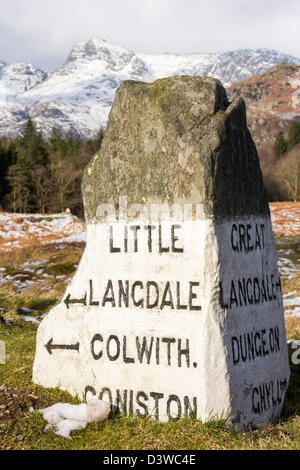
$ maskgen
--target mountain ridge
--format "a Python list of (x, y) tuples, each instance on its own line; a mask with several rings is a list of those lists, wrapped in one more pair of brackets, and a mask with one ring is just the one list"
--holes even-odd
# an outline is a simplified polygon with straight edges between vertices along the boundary
[(55, 125), (65, 132), (70, 131), (89, 137), (94, 136), (100, 127), (105, 127), (108, 114), (117, 88), (123, 80), (134, 80), (148, 82), (171, 75), (186, 75), (213, 76), (227, 86), (263, 72), (280, 62), (288, 62), (300, 66), (300, 59), (271, 49), (242, 49), (219, 53), (203, 54), (199, 53), (183, 54), (166, 53), (153, 55), (136, 53), (121, 46), (110, 44), (103, 40), (92, 39), (88, 41), (74, 45), (64, 63), (53, 71), (45, 72), (31, 64), (19, 63), (8, 64), (0, 60), (0, 135), (14, 136), (20, 132), (28, 116), (32, 117), (38, 127), (47, 135)]

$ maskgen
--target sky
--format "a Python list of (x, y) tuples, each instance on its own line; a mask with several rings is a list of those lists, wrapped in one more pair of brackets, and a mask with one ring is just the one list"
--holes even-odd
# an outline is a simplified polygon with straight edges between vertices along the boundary
[(45, 70), (50, 70), (62, 64), (66, 59), (73, 45), (94, 38), (104, 39), (110, 43), (120, 45), (136, 52), (149, 53), (175, 52), (180, 53), (201, 52), (199, 53), (218, 52), (248, 47), (266, 47), (300, 57), (300, 0), (116, 0), (0, 0), (0, 59), (9, 63), (15, 61), (29, 62)]

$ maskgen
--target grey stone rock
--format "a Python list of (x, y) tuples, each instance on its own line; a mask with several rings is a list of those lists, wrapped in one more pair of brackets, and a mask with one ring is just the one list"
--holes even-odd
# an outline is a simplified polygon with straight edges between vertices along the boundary
[[(91, 396), (108, 402), (111, 408), (117, 406), (123, 412), (145, 416), (149, 414), (162, 421), (183, 416), (195, 416), (204, 421), (222, 417), (239, 430), (247, 430), (279, 419), (289, 379), (289, 369), (280, 280), (274, 237), (256, 149), (247, 127), (244, 101), (240, 97), (229, 104), (224, 87), (216, 79), (181, 76), (159, 80), (151, 84), (126, 81), (117, 91), (100, 151), (94, 156), (84, 172), (82, 187), (87, 225), (87, 246), (80, 263), (63, 299), (42, 321), (38, 329), (33, 378), (36, 383), (50, 387), (58, 386), (82, 398)], [(197, 204), (200, 209), (198, 216), (187, 220), (176, 215), (164, 219), (152, 218), (153, 237), (150, 241), (142, 214), (126, 217), (113, 226), (98, 209), (103, 203), (118, 207), (120, 196), (128, 196), (128, 206), (140, 203), (147, 207), (154, 203)], [(162, 229), (169, 248), (162, 249)], [(135, 237), (139, 226), (139, 244)], [(175, 228), (182, 234), (174, 237)]]
[(98, 159), (92, 161), (85, 170), (82, 187), (87, 222), (96, 222), (97, 205), (109, 202), (117, 205), (120, 195), (127, 194), (130, 203), (141, 203), (142, 198), (167, 202), (182, 200), (203, 204), (206, 216), (217, 218), (232, 217), (239, 215), (268, 215), (269, 211), (264, 189), (257, 151), (247, 127), (245, 104), (242, 98), (237, 98), (230, 105), (225, 90), (219, 81), (211, 78), (181, 76), (157, 80), (152, 84), (130, 81), (123, 82), (116, 93)]

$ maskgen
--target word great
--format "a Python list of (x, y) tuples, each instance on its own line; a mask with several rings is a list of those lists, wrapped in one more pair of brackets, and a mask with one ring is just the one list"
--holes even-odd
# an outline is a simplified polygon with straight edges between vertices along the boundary
[(231, 231), (231, 246), (233, 251), (246, 253), (251, 252), (254, 250), (261, 250), (265, 248), (265, 239), (264, 235), (265, 225), (263, 224), (245, 224), (241, 223), (239, 224), (233, 224)]

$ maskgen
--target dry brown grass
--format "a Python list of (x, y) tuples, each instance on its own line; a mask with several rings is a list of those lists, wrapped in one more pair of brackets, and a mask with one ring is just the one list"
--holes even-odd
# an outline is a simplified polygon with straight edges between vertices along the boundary
[(290, 236), (300, 236), (300, 202), (293, 202), (289, 201), (287, 202), (275, 202), (269, 204), (270, 208), (272, 223), (273, 230), (276, 236), (281, 236), (285, 237)]
[(53, 256), (57, 256), (65, 262), (76, 262), (81, 256), (85, 247), (85, 243), (52, 244), (54, 243), (46, 245), (34, 245), (21, 248), (17, 248), (11, 251), (1, 252), (0, 257), (0, 265), (2, 266), (14, 264), (20, 264), (27, 261), (48, 260)]
[(287, 340), (294, 339), (300, 339), (300, 317), (287, 317), (285, 320), (286, 328), (286, 332)]

